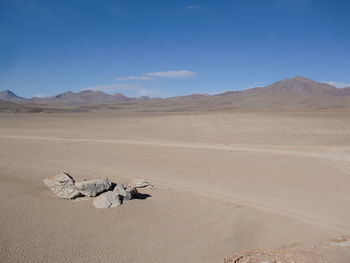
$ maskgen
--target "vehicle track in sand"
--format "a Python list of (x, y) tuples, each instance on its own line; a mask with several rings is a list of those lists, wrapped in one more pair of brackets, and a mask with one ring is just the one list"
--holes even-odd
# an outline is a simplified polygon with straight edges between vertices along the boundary
[[(231, 193), (232, 192), (224, 192), (220, 193), (216, 191), (212, 191), (210, 187), (200, 187), (174, 180), (164, 179), (153, 175), (149, 175), (153, 183), (162, 186), (164, 189), (171, 188), (214, 199), (226, 202), (232, 204), (236, 208), (244, 206), (252, 208), (255, 210), (291, 219), (307, 224), (334, 231), (341, 233), (348, 233), (350, 228), (350, 224), (345, 224), (329, 219), (306, 214), (301, 211), (294, 211), (272, 205), (256, 200), (244, 198)], [(110, 171), (107, 169), (87, 169), (88, 171), (92, 171), (96, 173), (102, 172), (109, 176), (113, 176), (114, 172)], [(126, 178), (133, 179), (133, 172), (121, 169), (122, 176)]]
[[(289, 209), (264, 202), (260, 200), (250, 199), (238, 195), (231, 192), (219, 192), (214, 189), (214, 191), (210, 185), (206, 187), (194, 185), (180, 180), (173, 179), (171, 180), (162, 178), (160, 175), (154, 174), (140, 174), (140, 171), (133, 171), (121, 168), (112, 170), (100, 167), (96, 168), (83, 168), (77, 165), (77, 169), (83, 173), (88, 172), (94, 174), (100, 174), (112, 179), (117, 173), (119, 178), (120, 177), (130, 180), (135, 179), (135, 173), (142, 177), (150, 178), (157, 187), (155, 188), (162, 190), (174, 189), (178, 191), (191, 193), (197, 196), (201, 196), (220, 201), (233, 205), (234, 208), (247, 207), (260, 212), (277, 216), (288, 219), (291, 219), (304, 224), (342, 233), (348, 234), (350, 228), (350, 224), (346, 224), (330, 219), (323, 217), (321, 218), (303, 211)], [(31, 155), (23, 155), (22, 156), (30, 159), (37, 160)], [(50, 163), (57, 165), (57, 161), (51, 159)], [(174, 220), (171, 224), (176, 224), (176, 217)]]
[(248, 147), (229, 145), (194, 143), (181, 143), (146, 141), (141, 141), (109, 139), (102, 139), (90, 138), (82, 139), (62, 137), (35, 136), (15, 135), (0, 135), (0, 139), (30, 140), (53, 141), (63, 141), (67, 142), (71, 145), (75, 143), (105, 143), (124, 144), (145, 146), (156, 147), (163, 147), (184, 148), (193, 149), (234, 151), (273, 154), (281, 155), (285, 155), (322, 159), (341, 161), (350, 161), (350, 154), (327, 153), (321, 152), (295, 151), (289, 150), (273, 149), (266, 147), (262, 148), (252, 147)]

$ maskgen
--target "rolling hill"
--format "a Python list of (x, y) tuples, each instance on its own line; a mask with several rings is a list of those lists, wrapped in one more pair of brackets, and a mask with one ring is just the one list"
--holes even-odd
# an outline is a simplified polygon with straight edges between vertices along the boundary
[(265, 87), (260, 87), (238, 91), (230, 91), (215, 95), (189, 96), (185, 96), (162, 99), (152, 99), (144, 102), (142, 106), (148, 108), (173, 110), (177, 111), (190, 110), (246, 110), (250, 111), (261, 110), (309, 110), (332, 109), (350, 109), (350, 88), (339, 89), (330, 85), (313, 81), (303, 77), (296, 77), (291, 79), (286, 79), (272, 84)]
[(0, 100), (4, 101), (17, 102), (24, 102), (28, 99), (21, 97), (17, 96), (16, 94), (9, 90), (2, 90), (4, 91), (0, 91)]

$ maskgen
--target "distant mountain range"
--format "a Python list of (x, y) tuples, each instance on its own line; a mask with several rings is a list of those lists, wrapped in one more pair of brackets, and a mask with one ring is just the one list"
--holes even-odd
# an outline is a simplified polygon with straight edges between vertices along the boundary
[(350, 109), (350, 87), (340, 89), (328, 84), (316, 82), (303, 77), (295, 77), (295, 78), (283, 80), (264, 87), (259, 87), (238, 91), (230, 91), (215, 95), (201, 94), (194, 94), (186, 96), (181, 96), (169, 98), (151, 98), (147, 97), (137, 98), (131, 98), (119, 93), (112, 95), (99, 91), (86, 90), (76, 93), (70, 91), (54, 96), (43, 98), (26, 98), (20, 97), (8, 90), (0, 91), (0, 100), (21, 103), (30, 103), (52, 105), (78, 106), (95, 104), (100, 105), (106, 104), (111, 106), (116, 105), (119, 107), (135, 108), (139, 109), (158, 110), (180, 111), (185, 110), (220, 110), (224, 109), (243, 110), (272, 110), (276, 109), (287, 110), (330, 109)]
[(101, 91), (85, 90), (77, 93), (70, 91), (52, 96), (43, 98), (39, 97), (25, 98), (17, 96), (16, 94), (9, 90), (0, 91), (0, 100), (4, 100), (13, 102), (32, 103), (46, 104), (75, 105), (81, 105), (99, 103), (124, 102), (130, 101), (143, 100), (148, 99), (148, 97), (134, 98), (127, 97), (120, 93), (117, 93), (112, 95), (105, 93)]

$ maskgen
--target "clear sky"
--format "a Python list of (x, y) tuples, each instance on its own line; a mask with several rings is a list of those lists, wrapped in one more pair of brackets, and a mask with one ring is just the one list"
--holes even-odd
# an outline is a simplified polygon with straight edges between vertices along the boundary
[(344, 0), (196, 0), (158, 0), (0, 0), (0, 90), (9, 89), (22, 96), (47, 96), (70, 90), (77, 92), (84, 89), (98, 89), (113, 93), (120, 92), (130, 96), (148, 95), (165, 97), (195, 93), (217, 93), (222, 91), (243, 89), (254, 86), (262, 86), (275, 81), (300, 75), (319, 81), (331, 81), (340, 87), (350, 83), (350, 0)]

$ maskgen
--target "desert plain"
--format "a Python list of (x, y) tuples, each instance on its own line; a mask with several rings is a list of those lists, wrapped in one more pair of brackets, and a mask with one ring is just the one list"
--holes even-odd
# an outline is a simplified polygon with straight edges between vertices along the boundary
[[(236, 252), (258, 248), (273, 249), (283, 245), (327, 240), (350, 234), (350, 115), (347, 111), (262, 112), (151, 112), (128, 112), (107, 110), (89, 112), (57, 113), (0, 113), (0, 262), (76, 262), (223, 262), (224, 258)], [(118, 207), (106, 209), (96, 209), (89, 200), (66, 200), (58, 198), (43, 184), (42, 179), (57, 174), (63, 171), (70, 173), (77, 179), (108, 178), (118, 183), (128, 182), (136, 178), (145, 178), (157, 187), (140, 191), (151, 196), (143, 200), (131, 200)], [(345, 249), (338, 253), (337, 262), (350, 262), (350, 251)]]

